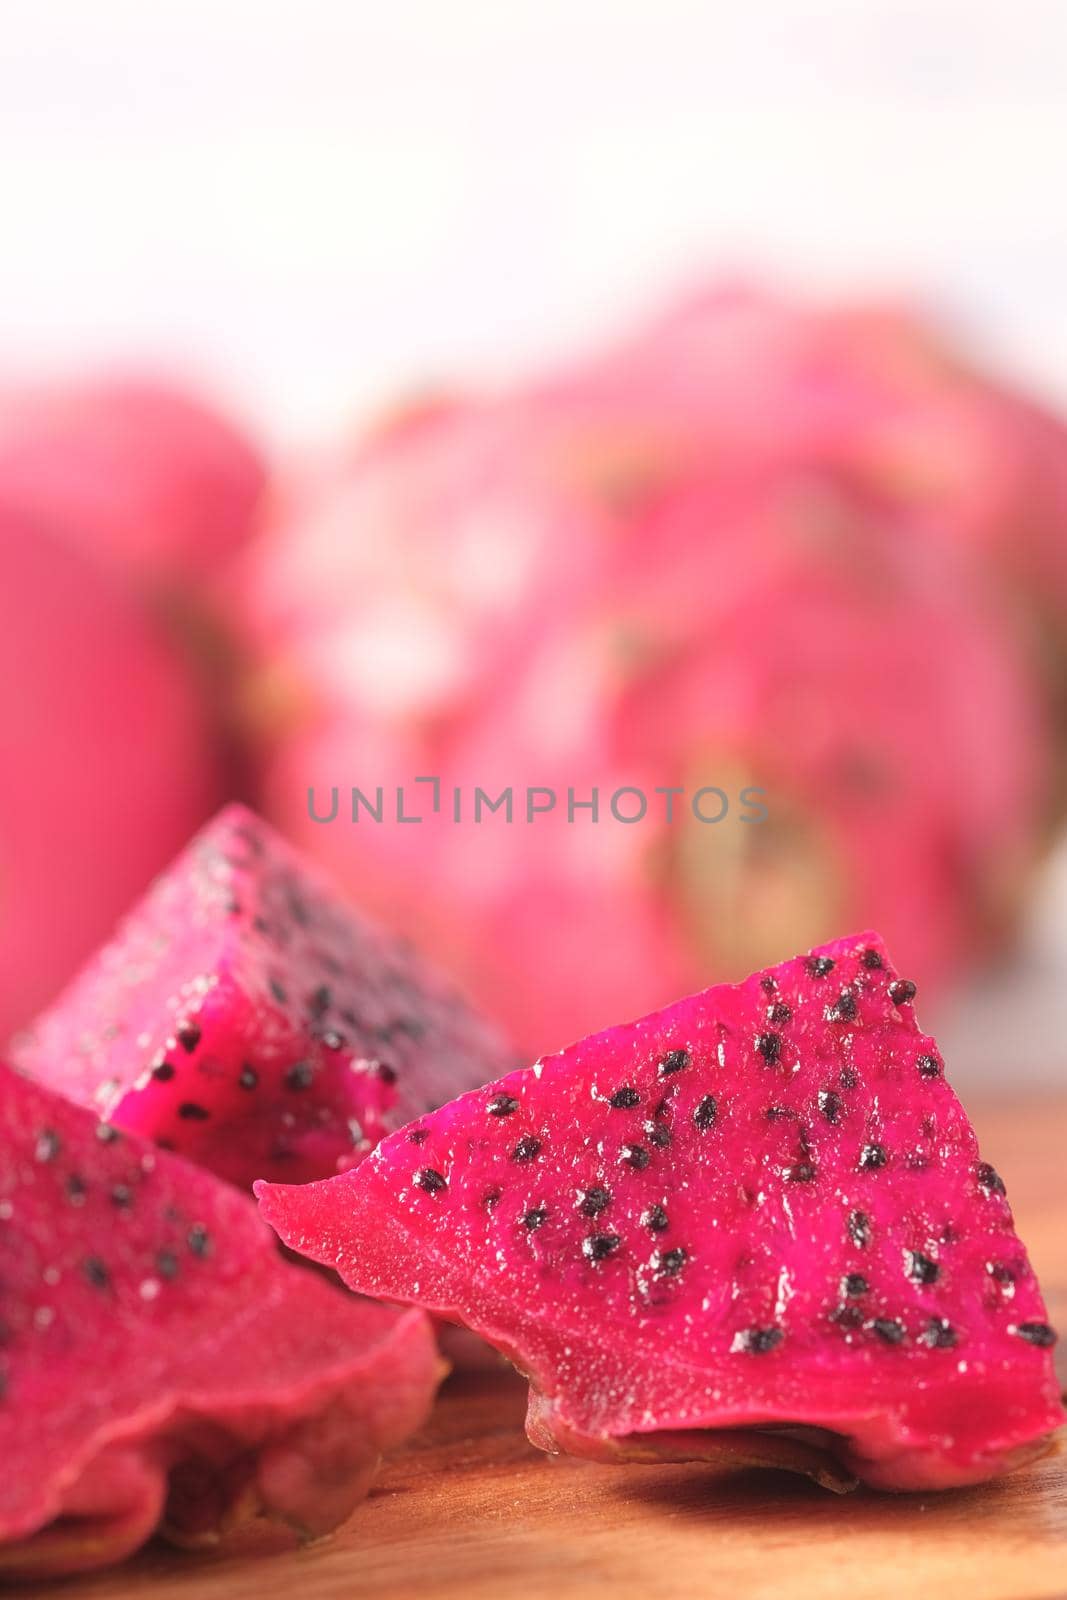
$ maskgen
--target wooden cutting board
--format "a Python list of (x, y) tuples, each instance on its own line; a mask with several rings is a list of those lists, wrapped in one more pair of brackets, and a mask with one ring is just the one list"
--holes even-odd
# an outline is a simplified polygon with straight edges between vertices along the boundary
[[(393, 1600), (555, 1600), (570, 1596), (727, 1597), (735, 1600), (1044, 1600), (1067, 1597), (1067, 1439), (1043, 1461), (998, 1484), (940, 1495), (886, 1496), (862, 1490), (842, 1498), (784, 1474), (746, 1474), (724, 1481), (697, 1467), (611, 1467), (545, 1456), (527, 1445), (522, 1429), (526, 1386), (511, 1373), (451, 1378), (427, 1429), (386, 1466), (371, 1497), (332, 1540), (297, 1550), (283, 1533), (253, 1528), (213, 1553), (189, 1555), (154, 1545), (121, 1569), (33, 1592), (63, 1600), (343, 1600), (364, 1596)], [(975, 1118), (984, 1149), (1006, 1179), (1018, 1222), (1049, 1297), (1051, 1318), (1067, 1335), (1067, 1100), (1029, 1101), (1020, 1106), (988, 1106)], [(1067, 1336), (1060, 1373), (1067, 1379)]]

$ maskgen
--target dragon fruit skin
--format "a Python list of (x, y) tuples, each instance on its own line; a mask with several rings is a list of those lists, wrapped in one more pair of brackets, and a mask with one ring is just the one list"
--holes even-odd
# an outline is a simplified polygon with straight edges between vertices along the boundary
[[(651, 1009), (716, 977), (739, 977), (793, 942), (816, 943), (841, 926), (876, 919), (908, 965), (942, 984), (1004, 936), (1033, 862), (1049, 782), (1048, 729), (1020, 644), (973, 572), (951, 552), (922, 545), (890, 520), (864, 519), (851, 501), (809, 484), (805, 493), (766, 492), (740, 500), (690, 485), (642, 519), (656, 562), (621, 533), (595, 595), (564, 605), (460, 717), (435, 725), (340, 709), (283, 742), (264, 776), (264, 806), (289, 836), (359, 890), (368, 907), (446, 958), (465, 990), (527, 1047), (577, 1037), (632, 1009)], [(323, 803), (340, 778), (391, 793), (420, 771), (441, 775), (444, 809), (418, 826), (312, 822), (305, 803), (309, 783)], [(470, 815), (474, 784), (490, 792), (547, 784), (560, 796), (555, 814), (528, 825)], [(689, 798), (704, 783), (727, 791), (733, 810), (721, 826), (702, 826), (688, 814)], [(631, 828), (610, 819), (609, 795), (628, 784), (650, 797), (648, 818)], [(749, 786), (763, 789), (769, 817), (761, 827), (739, 823), (740, 793)], [(601, 821), (566, 821), (567, 790), (585, 798), (598, 788)], [(665, 783), (687, 788), (671, 823), (655, 788)], [(466, 797), (463, 821), (455, 823), (450, 797), (457, 786)], [(705, 584), (710, 541), (717, 547), (716, 587)], [(906, 876), (895, 869), (896, 850), (910, 862)]]
[[(700, 294), (571, 369), (501, 395), (431, 404), (378, 431), (275, 523), (252, 552), (236, 599), (256, 658), (246, 698), (257, 736), (258, 800), (266, 815), (389, 925), (405, 928), (528, 1048), (574, 1036), (716, 978), (730, 978), (843, 927), (873, 921), (933, 990), (985, 960), (1012, 932), (1055, 807), (1048, 629), (1061, 595), (1067, 445), (1059, 423), (968, 366), (934, 329), (897, 307), (822, 309), (737, 289)], [(426, 772), (451, 786), (548, 784), (610, 794), (616, 783), (763, 786), (771, 815), (766, 828), (610, 829), (576, 828), (583, 851), (548, 824), (502, 830), (498, 843), (434, 817), (420, 827), (321, 825), (307, 816), (308, 785), (393, 789)]]
[(729, 1459), (792, 1466), (839, 1488), (852, 1476), (883, 1489), (933, 1489), (983, 1481), (1040, 1452), (1064, 1418), (1050, 1356), (1054, 1336), (996, 1171), (980, 1159), (974, 1132), (946, 1080), (937, 1046), (915, 1025), (912, 984), (898, 977), (879, 937), (870, 934), (830, 944), (734, 987), (716, 987), (627, 1026), (618, 1026), (460, 1099), (392, 1136), (357, 1171), (306, 1187), (256, 1185), (264, 1215), (290, 1247), (338, 1268), (351, 1287), (463, 1322), (499, 1348), (531, 1378), (529, 1433), (535, 1444), (605, 1459)]
[(251, 536), (266, 487), (266, 466), (253, 445), (232, 423), (192, 393), (148, 377), (118, 374), (61, 386), (0, 394), (0, 499), (43, 527), (83, 545), (126, 577), (133, 574), (152, 587), (196, 583), (221, 566)]
[(195, 688), (182, 665), (130, 596), (86, 555), (0, 507), (0, 903), (0, 1040), (27, 1021), (70, 976), (133, 896), (224, 798), (218, 752)]
[(441, 1370), (427, 1318), (347, 1298), (316, 1276), (282, 1260), (250, 1201), (219, 1180), (104, 1124), (6, 1068), (0, 1068), (0, 1267), (4, 1284), (0, 1446), (7, 1469), (0, 1491), (0, 1575), (7, 1579), (52, 1576), (118, 1562), (158, 1530), (182, 1545), (206, 1544), (249, 1515), (270, 1515), (313, 1537), (334, 1528), (364, 1494), (381, 1454), (425, 1420)]
[(15, 1064), (117, 1126), (154, 1140), (243, 1187), (262, 1175), (302, 1181), (327, 1176), (362, 1158), (385, 1133), (429, 1107), (499, 1073), (512, 1059), (501, 1038), (398, 941), (384, 937), (341, 900), (321, 876), (245, 807), (232, 804), (206, 825), (121, 924), (115, 936), (12, 1049)]

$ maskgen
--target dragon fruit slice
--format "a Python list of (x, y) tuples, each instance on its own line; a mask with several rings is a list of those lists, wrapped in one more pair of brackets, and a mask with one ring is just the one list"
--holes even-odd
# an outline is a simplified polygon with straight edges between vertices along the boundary
[(245, 808), (228, 806), (197, 835), (60, 999), (13, 1048), (14, 1064), (117, 1126), (139, 1133), (246, 1188), (259, 1175), (301, 1181), (330, 1175), (364, 1157), (388, 1130), (498, 1073), (511, 1063), (503, 1041), (403, 946), (358, 917), (288, 845)]
[(946, 1080), (936, 1044), (915, 1025), (914, 984), (896, 975), (881, 939), (872, 934), (827, 945), (735, 986), (717, 986), (630, 1025), (615, 1027), (456, 1101), (389, 1138), (359, 1170), (304, 1188), (257, 1186), (264, 1214), (287, 1244), (339, 1269), (352, 1287), (468, 1323), (530, 1375), (529, 1437), (540, 1447), (608, 1459), (720, 1459), (790, 1466), (840, 1489), (854, 1479), (891, 1489), (948, 1487), (992, 1478), (1036, 1454), (1063, 1419), (1050, 1353), (1055, 1338), (996, 1171), (980, 1159), (972, 1127)]
[(120, 1132), (5, 1068), (0, 1068), (0, 1449), (6, 1467), (0, 1487), (0, 1577), (53, 1575), (117, 1562), (158, 1529), (182, 1545), (209, 1543), (236, 1522), (258, 1513), (283, 1520), (308, 1536), (326, 1533), (344, 1518), (367, 1489), (381, 1451), (398, 1442), (425, 1419), (441, 1369), (427, 1318), (345, 1298), (324, 1281), (281, 1260), (251, 1201), (217, 1179)]

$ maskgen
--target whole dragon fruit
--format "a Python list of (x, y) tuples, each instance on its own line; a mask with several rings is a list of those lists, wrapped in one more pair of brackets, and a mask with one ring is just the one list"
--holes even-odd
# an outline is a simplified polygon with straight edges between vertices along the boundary
[[(951, 359), (921, 324), (880, 309), (813, 310), (747, 293), (701, 295), (569, 372), (497, 397), (436, 402), (378, 431), (266, 531), (234, 593), (256, 661), (242, 699), (257, 734), (263, 810), (386, 921), (408, 930), (531, 1047), (567, 1038), (716, 977), (730, 977), (845, 925), (874, 921), (935, 986), (983, 957), (1011, 930), (1052, 810), (1050, 719), (1030, 596), (1059, 594), (1053, 574), (1011, 587), (1002, 577), (1035, 530), (1065, 525), (1056, 471), (1067, 459), (1059, 426)], [(349, 786), (388, 795), (426, 773), (439, 776), (444, 803), (418, 827), (347, 821)], [(469, 820), (473, 788), (552, 786), (557, 817), (511, 828)], [(642, 826), (560, 826), (568, 792), (607, 801), (620, 785), (643, 787), (651, 804)], [(707, 785), (726, 791), (734, 808), (720, 827), (667, 827), (656, 789)], [(763, 789), (767, 824), (739, 827), (740, 793)], [(342, 820), (328, 827), (309, 816), (309, 787), (326, 809), (337, 786)]]
[[(281, 740), (264, 776), (267, 811), (308, 850), (321, 856), (378, 913), (445, 955), (468, 991), (526, 1043), (572, 1038), (632, 1007), (651, 1007), (714, 976), (737, 977), (796, 940), (815, 943), (849, 920), (875, 915), (910, 963), (942, 982), (1004, 935), (1027, 877), (1049, 786), (1048, 727), (1018, 640), (978, 576), (952, 552), (907, 538), (907, 530), (823, 484), (734, 495), (689, 484), (614, 536), (613, 556), (534, 630), (518, 628), (512, 654), (451, 718), (426, 707), (395, 716), (355, 695)], [(347, 782), (390, 797), (418, 773), (439, 775), (443, 803), (416, 828), (341, 815), (329, 827), (310, 817), (308, 786), (324, 812), (333, 785), (347, 805)], [(515, 791), (520, 820), (474, 814), (473, 789)], [(637, 826), (619, 822), (609, 799), (629, 787), (649, 802)], [(553, 811), (528, 825), (521, 814), (524, 791), (541, 785), (556, 796)], [(730, 803), (718, 822), (693, 816), (693, 796), (708, 785)], [(766, 821), (744, 823), (743, 793), (760, 790)], [(910, 868), (901, 875), (881, 841), (891, 838)], [(598, 792), (600, 815), (567, 808)], [(661, 791), (679, 790), (671, 811)]]
[(322, 1279), (283, 1261), (249, 1198), (0, 1067), (0, 1277), (4, 1283), (0, 1348), (0, 1443), (6, 1468), (0, 1488), (0, 1578), (27, 1580), (98, 1567), (120, 1560), (158, 1531), (182, 1546), (208, 1544), (246, 1517), (266, 1514), (312, 1537), (336, 1527), (365, 1493), (382, 1451), (404, 1439), (427, 1416), (441, 1369), (427, 1318), (347, 1298)]
[(327, 881), (246, 808), (231, 804), (201, 831), (126, 917), (114, 937), (11, 1050), (15, 1064), (117, 1127), (136, 1132), (246, 1188), (260, 1175), (300, 1181), (329, 1175), (365, 1156), (386, 1131), (503, 1070), (510, 1060), (502, 1039), (405, 946), (383, 935), (339, 898)]
[(251, 534), (266, 485), (266, 468), (254, 446), (227, 420), (194, 395), (151, 378), (117, 375), (62, 386), (0, 393), (0, 500), (46, 529), (86, 546), (125, 577), (132, 574), (152, 588), (200, 582), (238, 549)]
[(915, 984), (897, 975), (880, 938), (872, 933), (830, 944), (732, 987), (715, 987), (630, 1025), (616, 1027), (465, 1096), (393, 1135), (355, 1172), (304, 1187), (256, 1185), (263, 1212), (289, 1246), (339, 1269), (351, 1287), (463, 1322), (501, 1349), (531, 1380), (528, 1432), (536, 1445), (611, 1460), (705, 1460), (789, 1466), (840, 1489), (856, 1479), (884, 1489), (927, 1489), (981, 1482), (1041, 1453), (1064, 1418), (1050, 1355), (1055, 1337), (996, 1170), (980, 1157), (973, 1129), (947, 1082), (937, 1045), (915, 1024)]
[(218, 753), (202, 704), (189, 675), (130, 595), (83, 552), (6, 509), (0, 493), (0, 891), (0, 1039), (28, 1020), (70, 976), (134, 895), (224, 797)]

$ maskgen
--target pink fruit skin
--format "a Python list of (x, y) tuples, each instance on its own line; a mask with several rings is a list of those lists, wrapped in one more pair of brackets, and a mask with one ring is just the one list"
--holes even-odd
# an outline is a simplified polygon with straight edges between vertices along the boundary
[[(530, 1438), (541, 1446), (609, 1459), (729, 1459), (792, 1466), (840, 1489), (850, 1476), (890, 1490), (945, 1488), (989, 1479), (1042, 1451), (1063, 1419), (1044, 1304), (995, 1170), (982, 1161), (966, 1114), (947, 1083), (937, 1045), (915, 1025), (912, 984), (902, 984), (877, 934), (835, 942), (734, 987), (716, 987), (629, 1025), (615, 1027), (456, 1101), (385, 1141), (362, 1167), (333, 1181), (300, 1187), (256, 1186), (263, 1212), (289, 1246), (339, 1269), (353, 1289), (425, 1308), (474, 1328), (531, 1378)], [(827, 1435), (770, 1434), (797, 1426)]]
[[(279, 518), (254, 550), (233, 598), (258, 662), (246, 695), (259, 741), (259, 795), (264, 811), (389, 924), (407, 929), (531, 1050), (590, 1031), (632, 1006), (649, 1008), (714, 976), (730, 977), (845, 925), (875, 920), (934, 986), (981, 962), (1011, 930), (1052, 810), (1051, 742), (1037, 615), (1061, 594), (1067, 452), (1060, 424), (963, 364), (924, 323), (891, 306), (825, 311), (737, 288), (700, 294), (566, 373), (500, 396), (439, 403), (379, 431)], [(765, 787), (772, 824), (762, 831), (708, 830), (703, 847), (653, 828), (457, 828), (440, 816), (415, 827), (312, 823), (307, 788), (394, 787), (427, 772), (466, 789), (485, 783), (566, 787), (748, 782)]]
[(0, 1446), (7, 1469), (0, 1490), (0, 1575), (10, 1580), (49, 1577), (117, 1562), (159, 1531), (181, 1545), (207, 1545), (244, 1519), (261, 1513), (285, 1521), (307, 1538), (329, 1532), (366, 1493), (381, 1453), (425, 1420), (441, 1370), (427, 1319), (344, 1297), (322, 1280), (281, 1261), (251, 1202), (211, 1176), (126, 1135), (101, 1136), (95, 1118), (0, 1067), (0, 1260), (4, 1286)]
[[(613, 563), (577, 603), (572, 592), (462, 715), (450, 719), (388, 713), (355, 695), (282, 741), (265, 774), (266, 809), (301, 846), (324, 859), (376, 913), (444, 956), (473, 997), (531, 1049), (581, 1035), (630, 1007), (651, 1008), (715, 975), (738, 976), (800, 934), (814, 943), (848, 918), (876, 915), (908, 962), (943, 983), (997, 941), (1033, 855), (1049, 784), (1049, 730), (1018, 639), (975, 572), (954, 553), (909, 537), (909, 529), (810, 482), (804, 491), (750, 492), (741, 498), (693, 485), (678, 489), (615, 542)], [(556, 814), (531, 825), (471, 817), (474, 784), (498, 792), (546, 784), (560, 796)], [(405, 783), (424, 819), (418, 828), (349, 820), (346, 781), (389, 798)], [(693, 790), (705, 783), (724, 786), (735, 809), (722, 827), (702, 827), (686, 813)], [(648, 820), (629, 828), (609, 817), (608, 797), (623, 784), (639, 787), (651, 800)], [(738, 823), (740, 788), (762, 787), (770, 818), (761, 830)], [(585, 797), (600, 789), (601, 821), (565, 823), (566, 791)], [(332, 784), (341, 786), (341, 816), (327, 826), (308, 817), (308, 785), (324, 805)], [(410, 781), (418, 772), (441, 775), (445, 807), (433, 817)], [(657, 785), (687, 787), (669, 826)], [(464, 820), (453, 821), (453, 787), (465, 792)], [(800, 864), (795, 884), (780, 868), (783, 860)], [(789, 895), (778, 909), (772, 890), (784, 880)], [(762, 908), (763, 873), (772, 872), (767, 909)], [(715, 588), (705, 585), (714, 547)], [(642, 536), (659, 555), (650, 566)]]
[(0, 789), (0, 1038), (30, 1019), (102, 937), (124, 906), (221, 800), (220, 762), (199, 700), (182, 666), (125, 591), (83, 553), (8, 512), (0, 502), (0, 694), (3, 698)]
[(266, 467), (256, 448), (232, 423), (193, 394), (149, 377), (118, 375), (61, 387), (0, 394), (0, 500), (44, 528), (82, 544), (121, 573), (154, 586), (201, 581), (218, 567), (251, 536), (266, 488)]
[(300, 1181), (331, 1175), (363, 1158), (386, 1132), (506, 1068), (515, 1059), (503, 1039), (405, 945), (383, 934), (340, 898), (328, 881), (246, 808), (231, 804), (201, 831), (123, 920), (115, 935), (41, 1018), (12, 1047), (15, 1064), (117, 1126), (156, 1141), (243, 1187), (264, 1176)]

